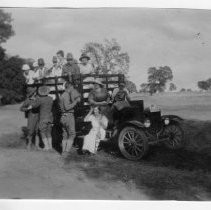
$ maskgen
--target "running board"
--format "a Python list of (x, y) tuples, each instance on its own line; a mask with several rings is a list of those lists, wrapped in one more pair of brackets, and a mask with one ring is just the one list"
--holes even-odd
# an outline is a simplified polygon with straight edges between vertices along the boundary
[(161, 139), (157, 139), (153, 141), (149, 141), (148, 143), (149, 145), (153, 145), (157, 144), (161, 142), (167, 141), (170, 139), (168, 138), (163, 138)]

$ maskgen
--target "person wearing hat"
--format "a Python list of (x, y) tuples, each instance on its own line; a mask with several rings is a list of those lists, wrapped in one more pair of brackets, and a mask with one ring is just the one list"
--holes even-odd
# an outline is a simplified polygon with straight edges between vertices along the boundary
[(20, 111), (25, 112), (27, 116), (27, 149), (29, 149), (30, 151), (32, 144), (32, 140), (35, 136), (35, 145), (37, 149), (40, 149), (39, 144), (38, 127), (39, 114), (39, 110), (38, 108), (28, 109), (33, 101), (36, 99), (36, 88), (29, 87), (28, 89), (27, 87), (27, 97), (20, 108)]
[(110, 112), (110, 110), (108, 104), (110, 101), (110, 96), (108, 92), (101, 81), (99, 79), (95, 79), (93, 83), (94, 83), (94, 87), (93, 88), (89, 94), (88, 99), (89, 104), (92, 106), (100, 106), (101, 108), (102, 114), (103, 114), (109, 119), (111, 119)]
[(52, 139), (51, 134), (53, 117), (52, 113), (53, 99), (49, 96), (48, 95), (50, 91), (50, 89), (46, 86), (40, 86), (38, 90), (39, 97), (30, 104), (32, 105), (28, 108), (30, 109), (35, 108), (39, 108), (39, 121), (38, 126), (44, 145), (44, 150), (46, 151), (51, 150), (53, 149), (52, 144)]
[(113, 90), (112, 97), (113, 104), (112, 107), (112, 112), (115, 108), (116, 109), (119, 111), (123, 109), (125, 107), (131, 106), (129, 104), (130, 100), (129, 93), (125, 86), (127, 85), (123, 82), (119, 84), (119, 87)]
[(90, 74), (94, 73), (94, 69), (93, 65), (88, 61), (90, 61), (90, 57), (84, 53), (82, 53), (81, 57), (79, 59), (81, 63), (79, 65), (81, 75), (82, 74)]
[(58, 64), (58, 60), (56, 56), (53, 56), (52, 59), (52, 66), (48, 69), (47, 69), (46, 73), (46, 77), (58, 77), (62, 76), (62, 70)]
[(23, 72), (23, 76), (25, 77), (27, 85), (28, 84), (33, 84), (34, 83), (33, 76), (34, 78), (34, 73), (30, 68), (28, 64), (24, 64), (22, 67)]
[(33, 78), (35, 82), (39, 82), (39, 80), (45, 77), (47, 70), (45, 66), (45, 63), (43, 58), (39, 58), (37, 62), (38, 67), (34, 69), (34, 74)]
[(66, 63), (65, 60), (64, 55), (64, 51), (63, 50), (59, 50), (56, 54), (58, 61), (58, 66), (62, 69), (65, 63)]
[(122, 81), (119, 85), (119, 87), (114, 89), (112, 95), (112, 100), (113, 102), (122, 101), (130, 101), (129, 94), (129, 92), (125, 86), (127, 85), (123, 82)]
[(77, 90), (75, 89), (74, 88), (72, 83), (70, 82), (66, 82), (65, 85), (65, 92), (61, 95), (60, 100), (60, 108), (62, 113), (61, 120), (62, 127), (63, 131), (62, 150), (63, 155), (67, 154), (71, 149), (76, 135), (75, 130), (75, 125), (74, 108), (80, 101), (81, 97)]
[(67, 60), (66, 64), (63, 65), (62, 72), (62, 76), (68, 76), (70, 82), (71, 80), (72, 82), (72, 75), (78, 75), (80, 74), (80, 70), (78, 66), (73, 57), (72, 53), (67, 53), (66, 62)]

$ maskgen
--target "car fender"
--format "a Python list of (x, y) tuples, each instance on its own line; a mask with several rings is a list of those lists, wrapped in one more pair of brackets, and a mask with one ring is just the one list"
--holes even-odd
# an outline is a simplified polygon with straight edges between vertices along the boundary
[[(112, 139), (117, 139), (115, 140), (119, 139), (117, 138), (122, 130), (123, 129), (127, 126), (132, 126), (137, 128), (140, 129), (144, 130), (145, 126), (144, 128), (144, 124), (136, 120), (129, 120), (131, 121), (126, 121), (121, 123), (117, 126), (114, 128), (112, 136)], [(115, 141), (116, 143), (118, 142), (116, 141)]]

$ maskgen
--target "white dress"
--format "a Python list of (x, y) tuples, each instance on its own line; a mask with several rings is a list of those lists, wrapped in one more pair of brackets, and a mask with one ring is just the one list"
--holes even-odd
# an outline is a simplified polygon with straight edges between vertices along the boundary
[(108, 124), (108, 120), (103, 114), (101, 118), (102, 119), (98, 119), (93, 115), (89, 115), (91, 116), (85, 117), (84, 121), (86, 122), (90, 121), (92, 123), (92, 127), (89, 133), (89, 134), (84, 137), (83, 150), (87, 150), (92, 153), (96, 153), (97, 149), (98, 146), (100, 141), (105, 139), (106, 133), (105, 129), (100, 125), (100, 121), (106, 128)]

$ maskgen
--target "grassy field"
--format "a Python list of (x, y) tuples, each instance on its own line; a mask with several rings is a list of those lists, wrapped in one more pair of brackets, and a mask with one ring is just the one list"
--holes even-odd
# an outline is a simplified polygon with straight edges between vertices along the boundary
[(152, 96), (137, 94), (133, 94), (133, 99), (144, 99), (145, 108), (151, 104), (157, 104), (161, 109), (162, 114), (172, 114), (177, 115), (184, 119), (185, 119), (183, 126), (184, 126), (185, 136), (185, 148), (191, 151), (195, 151), (205, 153), (211, 152), (211, 93), (200, 93), (196, 92), (186, 93), (180, 93), (174, 92), (176, 93), (170, 93), (156, 94)]
[(155, 104), (159, 106), (160, 107), (163, 114), (174, 114), (179, 116), (185, 119), (206, 120), (208, 121), (211, 120), (211, 93), (199, 93), (195, 92), (189, 93), (178, 93), (174, 92), (176, 93), (170, 93), (156, 94), (152, 96), (145, 95), (141, 94), (133, 94), (132, 97), (134, 99), (143, 99), (144, 101), (145, 106), (149, 106), (151, 104)]
[[(175, 114), (185, 119), (183, 126), (185, 131), (185, 147), (176, 151), (168, 150), (162, 145), (150, 147), (149, 152), (141, 161), (136, 162), (128, 161), (116, 153), (114, 154), (107, 151), (100, 151), (95, 157), (80, 156), (75, 152), (71, 153), (64, 161), (62, 166), (59, 166), (59, 176), (61, 180), (67, 179), (67, 176), (72, 177), (75, 171), (77, 172), (75, 175), (80, 182), (93, 182), (96, 190), (95, 194), (98, 199), (106, 199), (105, 195), (111, 199), (136, 199), (187, 200), (211, 200), (211, 111), (211, 95), (207, 94), (182, 94), (172, 93), (152, 96), (134, 95), (133, 98), (145, 99), (145, 106), (156, 104), (161, 107), (162, 113), (169, 114)], [(32, 153), (28, 152), (21, 152), (24, 147), (23, 140), (20, 139), (20, 129), (26, 122), (22, 113), (18, 111), (19, 105), (0, 107), (0, 149), (6, 153), (8, 148), (15, 153), (14, 156), (17, 162), (22, 162), (23, 158), (27, 160), (24, 164), (24, 177), (27, 176), (28, 182), (24, 180), (20, 187), (22, 194), (22, 199), (28, 193), (28, 184), (24, 195), (24, 183), (30, 183), (31, 174), (36, 173), (29, 170), (31, 164), (30, 159), (34, 160), (33, 164), (42, 169), (43, 164), (48, 165), (48, 162), (40, 162), (36, 156), (36, 152)], [(68, 194), (70, 199), (74, 197), (73, 187), (69, 186), (64, 193), (63, 187), (59, 189), (60, 197)], [(44, 188), (46, 183), (44, 180), (42, 186), (38, 186), (35, 182), (32, 188), (36, 188), (37, 192), (46, 192), (48, 188)], [(49, 174), (47, 168), (45, 172), (47, 176), (59, 177), (54, 172), (58, 166), (53, 166)], [(56, 187), (53, 178), (51, 184), (47, 183), (51, 190), (57, 192), (58, 185)], [(83, 199), (90, 199), (93, 195), (85, 193)], [(19, 172), (23, 170), (21, 165), (15, 163), (19, 168)], [(137, 193), (133, 196), (129, 196), (128, 192)], [(16, 180), (17, 171), (12, 171)], [(42, 159), (42, 154), (40, 151), (38, 156)], [(125, 193), (115, 194), (120, 191), (124, 191)], [(10, 183), (12, 178), (8, 179), (4, 178)], [(54, 193), (55, 199), (59, 194)], [(89, 192), (90, 186), (85, 189)], [(16, 149), (20, 149), (21, 155)], [(80, 177), (76, 174), (80, 172)], [(34, 194), (29, 194), (32, 198)], [(19, 189), (17, 185), (16, 192)], [(12, 175), (9, 170), (8, 174)], [(33, 154), (34, 158), (30, 158)], [(14, 192), (13, 188), (10, 192)], [(140, 193), (138, 196), (137, 191)], [(123, 188), (118, 186), (124, 186)]]

